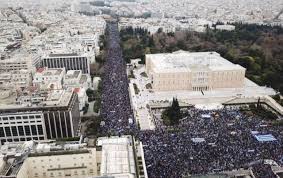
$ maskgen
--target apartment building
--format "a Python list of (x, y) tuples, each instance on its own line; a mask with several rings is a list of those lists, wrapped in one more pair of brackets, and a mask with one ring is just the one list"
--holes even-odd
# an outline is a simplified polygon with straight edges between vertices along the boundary
[(53, 69), (49, 69), (46, 67), (44, 68), (38, 68), (35, 74), (34, 73), (33, 81), (33, 85), (38, 87), (42, 87), (47, 85), (47, 87), (51, 87), (53, 89), (62, 89), (63, 81), (64, 77), (66, 72), (65, 73), (65, 68)]
[(0, 72), (7, 72), (21, 70), (28, 70), (32, 68), (32, 62), (30, 60), (24, 59), (10, 58), (8, 59), (0, 60)]
[(15, 70), (17, 71), (12, 71), (8, 72), (0, 73), (0, 86), (3, 88), (14, 88), (16, 89), (25, 88), (31, 85), (32, 77), (31, 72), (27, 70)]
[(80, 88), (84, 88), (86, 90), (91, 87), (92, 87), (91, 80), (91, 79), (90, 75), (86, 74), (83, 74), (82, 71), (78, 70), (68, 70), (66, 74), (64, 80), (64, 87)]

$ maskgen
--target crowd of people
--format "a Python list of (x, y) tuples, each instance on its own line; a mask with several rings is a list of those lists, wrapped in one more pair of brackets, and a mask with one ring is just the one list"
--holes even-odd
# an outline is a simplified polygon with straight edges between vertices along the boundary
[[(215, 172), (233, 170), (243, 168), (253, 168), (254, 172), (259, 172), (257, 178), (273, 178), (267, 166), (257, 166), (256, 160), (273, 160), (280, 165), (283, 155), (283, 147), (282, 143), (283, 139), (282, 131), (282, 127), (278, 127), (272, 126), (263, 120), (255, 116), (248, 116), (239, 111), (225, 109), (214, 111), (207, 111), (190, 108), (187, 112), (186, 116), (178, 125), (167, 127), (161, 124), (160, 118), (156, 117), (158, 125), (155, 131), (144, 131), (140, 133), (140, 138), (144, 146), (144, 150), (149, 177), (160, 177), (176, 178), (181, 177), (186, 174), (203, 174)], [(275, 141), (267, 141), (261, 142), (257, 140), (253, 134), (255, 132), (260, 135), (271, 134), (278, 140)]]
[(101, 126), (102, 130), (101, 132), (105, 134), (118, 135), (131, 133), (135, 128), (134, 120), (129, 98), (128, 87), (128, 80), (126, 72), (126, 66), (122, 56), (122, 51), (120, 45), (120, 39), (117, 24), (113, 23), (108, 23), (107, 29), (108, 37), (108, 41), (107, 45), (108, 51), (104, 68), (104, 73), (102, 77), (102, 96), (101, 111), (101, 115), (103, 119), (103, 123)]
[(253, 172), (255, 176), (255, 177), (259, 177), (261, 178), (265, 177), (270, 178), (277, 178), (277, 177), (272, 170), (271, 166), (267, 164), (265, 164), (262, 162), (258, 164), (257, 164), (252, 167)]
[[(102, 102), (101, 115), (103, 119), (103, 124), (101, 124), (101, 132), (105, 134), (117, 135), (132, 134), (142, 141), (143, 145), (148, 175), (151, 178), (180, 178), (184, 175), (191, 174), (201, 174), (246, 168), (252, 168), (258, 178), (272, 178), (275, 176), (272, 172), (270, 166), (258, 162), (265, 159), (272, 160), (279, 164), (282, 164), (283, 152), (283, 129), (279, 126), (272, 126), (262, 119), (255, 116), (249, 116), (237, 110), (226, 109), (211, 111), (206, 111), (193, 108), (188, 108), (185, 113), (183, 119), (175, 126), (166, 126), (162, 124), (161, 118), (155, 117), (156, 130), (152, 131), (138, 131), (136, 125), (131, 107), (128, 90), (128, 82), (125, 61), (123, 60), (117, 24), (109, 23), (107, 28), (108, 38), (108, 52), (102, 79)], [(274, 141), (259, 142), (254, 135), (255, 132), (259, 134), (271, 134), (278, 140)]]

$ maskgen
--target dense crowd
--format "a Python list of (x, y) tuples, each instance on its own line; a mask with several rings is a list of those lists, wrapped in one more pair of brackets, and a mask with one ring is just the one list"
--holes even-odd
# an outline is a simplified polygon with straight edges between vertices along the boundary
[(133, 114), (130, 103), (128, 89), (128, 81), (126, 71), (126, 66), (122, 56), (122, 51), (120, 45), (120, 41), (119, 32), (116, 24), (112, 23), (108, 23), (107, 29), (108, 37), (108, 41), (107, 45), (108, 51), (106, 61), (104, 68), (104, 73), (102, 79), (102, 98), (101, 115), (104, 122), (102, 126), (102, 132), (105, 134), (111, 134), (115, 135), (126, 134), (130, 133), (135, 127), (133, 116)]
[[(247, 116), (236, 110), (229, 110), (225, 109), (216, 111), (206, 111), (195, 109), (189, 109), (185, 118), (177, 125), (173, 127), (166, 127), (161, 124), (160, 118), (156, 117), (158, 128), (154, 131), (145, 131), (140, 133), (140, 138), (144, 145), (145, 155), (149, 177), (156, 177), (177, 178), (188, 173), (193, 174), (204, 174), (214, 172), (239, 169), (252, 167), (255, 172), (260, 172), (257, 175), (258, 178), (273, 178), (270, 169), (266, 166), (260, 166), (256, 161), (267, 159), (273, 160), (280, 164), (283, 156), (283, 148), (282, 144), (283, 138), (282, 131), (282, 127), (274, 127), (259, 118), (252, 116)], [(261, 134), (271, 134), (277, 139), (276, 141), (262, 142), (258, 141), (252, 133), (252, 131)]]
[[(236, 110), (229, 110), (225, 109), (214, 111), (205, 111), (192, 108), (188, 109), (179, 124), (171, 127), (163, 126), (161, 118), (155, 117), (156, 131), (137, 131), (130, 103), (128, 89), (128, 81), (126, 71), (126, 66), (122, 56), (118, 29), (116, 24), (109, 23), (107, 28), (108, 36), (108, 52), (102, 80), (102, 102), (101, 115), (104, 122), (101, 126), (101, 132), (105, 134), (123, 135), (132, 133), (137, 136), (143, 143), (147, 169), (149, 178), (179, 178), (186, 174), (204, 174), (214, 172), (244, 168), (252, 168), (257, 178), (272, 178), (275, 176), (272, 172), (270, 166), (263, 164), (262, 160), (268, 159), (273, 160), (279, 164), (282, 164), (283, 152), (282, 140), (283, 141), (282, 127), (278, 127), (272, 126), (263, 120), (255, 116), (248, 116)], [(276, 141), (262, 142), (258, 141), (252, 133), (256, 131), (259, 134), (271, 134), (277, 139)]]
[(252, 167), (253, 172), (256, 178), (257, 177), (264, 178), (262, 177), (271, 178), (277, 178), (277, 177), (272, 170), (270, 165), (266, 164), (265, 165), (262, 161), (262, 163), (257, 164)]

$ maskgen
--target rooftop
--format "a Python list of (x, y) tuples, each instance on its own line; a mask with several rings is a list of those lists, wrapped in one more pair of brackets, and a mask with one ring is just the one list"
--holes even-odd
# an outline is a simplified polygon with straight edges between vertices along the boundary
[(19, 109), (32, 108), (53, 107), (55, 106), (60, 107), (68, 106), (69, 103), (73, 95), (73, 92), (68, 90), (55, 90), (47, 91), (43, 90), (27, 91), (22, 91), (22, 92), (10, 90), (3, 90), (0, 95), (1, 99), (0, 100), (0, 110)]
[(79, 82), (81, 83), (79, 84), (82, 84), (86, 82), (88, 78), (88, 76), (86, 75), (82, 75), (82, 76)]
[[(132, 146), (133, 145), (131, 136), (123, 136), (121, 137), (102, 137), (98, 138), (97, 144), (97, 148), (88, 148), (86, 143), (82, 143), (78, 141), (55, 142), (51, 140), (39, 141), (32, 141), (13, 143), (6, 143), (0, 147), (0, 176), (17, 176), (18, 172), (27, 159), (32, 159), (36, 157), (59, 156), (63, 156), (67, 155), (69, 156), (81, 154), (91, 154), (95, 153), (94, 155), (98, 156), (97, 160), (100, 164), (100, 156), (101, 158), (101, 169), (100, 178), (136, 178), (135, 167), (134, 150)], [(102, 151), (99, 150), (102, 148)], [(65, 169), (69, 169), (68, 167)]]
[(78, 78), (81, 72), (80, 70), (71, 70), (67, 71), (65, 78), (66, 79), (73, 79)]
[(48, 76), (55, 75), (61, 75), (64, 70), (65, 70), (64, 68), (54, 69), (42, 68), (38, 68), (40, 69), (37, 69), (36, 75)]
[(101, 174), (104, 175), (126, 174), (134, 175), (136, 174), (135, 167), (135, 162), (133, 150), (133, 146), (132, 140), (130, 136), (123, 136), (121, 137), (102, 137), (97, 140), (97, 146), (102, 146), (102, 153)]
[(235, 70), (240, 69), (245, 70), (242, 66), (234, 64), (223, 58), (218, 53), (214, 52), (193, 52), (181, 51), (177, 51), (173, 53), (155, 54), (150, 54), (146, 55), (147, 59), (149, 57), (154, 65), (154, 70), (157, 72), (188, 72), (196, 70), (204, 70), (202, 69), (214, 71), (221, 70)]
[(65, 57), (78, 56), (78, 54), (76, 53), (62, 54), (56, 54), (52, 53), (48, 55), (50, 56), (48, 57)]
[(80, 144), (77, 142), (67, 142), (63, 144), (49, 143), (50, 142), (43, 143), (39, 143), (32, 141), (25, 141), (27, 142), (11, 143), (8, 142), (1, 146), (0, 153), (0, 164), (4, 165), (6, 166), (1, 167), (0, 172), (0, 176), (16, 176), (21, 168), (25, 160), (29, 157), (54, 156), (62, 155), (81, 154), (90, 153), (90, 150), (86, 149), (86, 144)]

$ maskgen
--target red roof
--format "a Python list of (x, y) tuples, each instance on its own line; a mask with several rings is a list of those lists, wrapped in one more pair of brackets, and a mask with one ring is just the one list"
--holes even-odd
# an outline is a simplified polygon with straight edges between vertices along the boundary
[(80, 92), (80, 88), (75, 88), (74, 91), (75, 93), (79, 93)]
[(29, 89), (29, 91), (33, 92), (38, 89), (37, 88), (36, 86), (35, 86), (31, 86), (27, 89)]
[(39, 73), (41, 73), (46, 69), (42, 68), (38, 68), (37, 71)]

